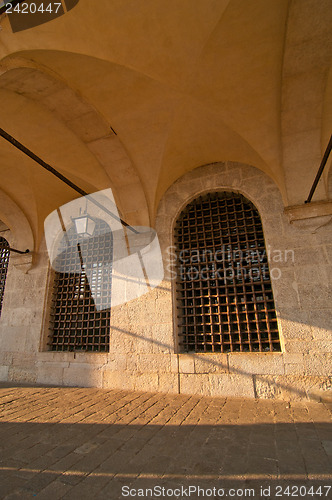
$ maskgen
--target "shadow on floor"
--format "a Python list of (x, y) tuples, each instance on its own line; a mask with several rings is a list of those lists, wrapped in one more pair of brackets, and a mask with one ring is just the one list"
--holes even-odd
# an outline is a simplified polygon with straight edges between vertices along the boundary
[[(294, 495), (303, 498), (316, 498), (310, 491), (315, 492), (320, 486), (323, 492), (317, 498), (328, 498), (332, 493), (327, 487), (331, 482), (332, 435), (330, 426), (324, 423), (227, 425), (141, 425), (60, 423), (4, 422), (0, 425), (1, 449), (1, 475), (0, 486), (1, 498), (76, 498), (107, 498), (112, 499), (129, 497), (162, 498), (162, 487), (166, 488), (164, 498), (192, 498), (208, 497), (213, 498), (249, 496), (253, 498), (278, 498), (277, 492), (283, 493), (278, 487), (292, 486)], [(248, 492), (232, 494), (229, 488), (248, 489)], [(198, 491), (198, 487), (208, 489), (207, 494)], [(148, 487), (152, 492), (138, 491)], [(266, 495), (260, 490), (264, 486)]]

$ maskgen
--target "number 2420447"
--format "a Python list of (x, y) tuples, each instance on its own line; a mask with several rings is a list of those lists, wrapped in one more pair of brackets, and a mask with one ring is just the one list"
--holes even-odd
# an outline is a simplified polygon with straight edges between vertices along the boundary
[(10, 2), (7, 6), (6, 11), (7, 14), (17, 13), (26, 14), (33, 14), (38, 12), (41, 13), (57, 14), (59, 10), (62, 6), (61, 2), (42, 3), (39, 5), (33, 2), (31, 3), (25, 2), (18, 4), (14, 7)]

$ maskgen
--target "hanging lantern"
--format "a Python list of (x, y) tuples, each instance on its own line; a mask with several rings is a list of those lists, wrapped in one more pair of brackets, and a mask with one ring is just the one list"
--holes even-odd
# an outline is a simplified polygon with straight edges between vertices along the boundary
[(94, 219), (90, 216), (88, 214), (84, 214), (72, 219), (74, 220), (75, 226), (77, 234), (83, 237), (90, 237), (93, 235), (95, 227), (96, 224)]

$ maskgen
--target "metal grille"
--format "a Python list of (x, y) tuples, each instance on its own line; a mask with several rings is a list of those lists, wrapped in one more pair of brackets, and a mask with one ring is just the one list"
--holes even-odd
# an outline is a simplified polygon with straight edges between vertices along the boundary
[(1, 313), (3, 299), (6, 280), (7, 272), (9, 261), (10, 252), (9, 247), (7, 240), (2, 237), (0, 237), (0, 315)]
[[(64, 250), (60, 256), (61, 268), (69, 272), (56, 272), (54, 284), (51, 319), (51, 332), (49, 345), (52, 351), (93, 351), (104, 352), (109, 350), (109, 343), (112, 261), (113, 251), (112, 236), (106, 223), (102, 221), (97, 221), (93, 237), (78, 241), (78, 236), (74, 228), (66, 232), (67, 236), (63, 246)], [(80, 274), (71, 272), (77, 261), (78, 249), (80, 256), (82, 269)], [(94, 298), (97, 298), (99, 306), (97, 311)], [(86, 256), (83, 264), (82, 255)], [(66, 247), (69, 241), (70, 247)]]
[(178, 322), (180, 346), (183, 351), (208, 352), (251, 352), (280, 351), (280, 343), (271, 282), (261, 220), (257, 210), (251, 202), (238, 193), (218, 192), (203, 196), (190, 203), (179, 217), (175, 230), (175, 238), (177, 246), (177, 280)]

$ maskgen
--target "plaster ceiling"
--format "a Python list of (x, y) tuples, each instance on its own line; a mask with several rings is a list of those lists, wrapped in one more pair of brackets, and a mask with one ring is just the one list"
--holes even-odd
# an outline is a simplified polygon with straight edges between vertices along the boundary
[[(322, 0), (319, 5), (313, 0), (262, 0), (192, 0), (97, 1), (80, 0), (79, 4), (65, 15), (41, 26), (12, 34), (7, 17), (0, 19), (0, 73), (1, 127), (75, 182), (89, 191), (111, 187), (129, 221), (133, 223), (153, 223), (158, 203), (169, 186), (184, 173), (204, 164), (227, 160), (243, 162), (260, 168), (277, 183), (286, 205), (303, 201), (310, 187), (331, 129), (331, 76), (328, 77), (332, 53), (331, 38), (327, 26), (331, 26), (332, 10), (330, 0)], [(0, 188), (13, 199), (27, 216), (37, 240), (41, 238), (43, 218), (54, 209), (77, 195), (1, 139), (0, 146)], [(92, 146), (85, 135), (100, 129), (99, 137), (109, 134), (109, 126), (117, 133), (117, 140), (106, 152), (102, 143)], [(304, 168), (302, 156), (293, 148), (295, 138), (300, 142), (308, 161)], [(57, 103), (71, 110), (70, 116), (57, 112)], [(44, 78), (49, 78), (48, 95), (40, 83)], [(16, 68), (29, 68), (35, 70), (20, 76)], [(323, 198), (325, 194), (321, 183), (317, 196)], [(303, 167), (307, 174), (297, 183)], [(311, 50), (311, 61), (302, 54)], [(125, 191), (122, 180), (126, 179), (128, 185)]]

